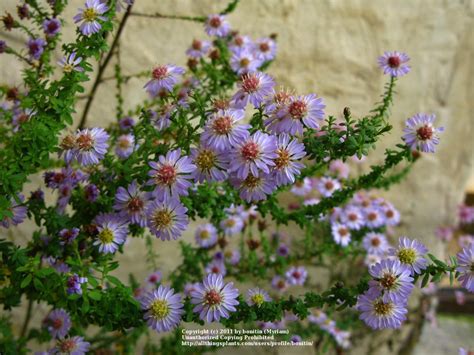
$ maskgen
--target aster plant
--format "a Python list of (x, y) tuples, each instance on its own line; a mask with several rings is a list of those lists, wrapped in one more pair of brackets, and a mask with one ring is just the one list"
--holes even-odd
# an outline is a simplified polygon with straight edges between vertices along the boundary
[[(216, 322), (227, 328), (291, 329), (285, 340), (296, 342), (316, 338), (321, 349), (332, 346), (339, 350), (351, 347), (351, 333), (371, 329), (400, 328), (411, 313), (407, 303), (413, 290), (446, 276), (473, 292), (473, 243), (447, 262), (435, 258), (415, 236), (397, 238), (394, 229), (402, 218), (394, 205), (376, 195), (376, 189), (387, 188), (403, 179), (421, 154), (433, 154), (440, 141), (441, 128), (435, 126), (435, 115), (407, 112), (406, 128), (398, 146), (387, 150), (382, 164), (372, 166), (367, 174), (355, 177), (350, 165), (359, 164), (400, 117), (388, 117), (397, 80), (410, 72), (406, 53), (387, 51), (377, 60), (388, 80), (381, 100), (368, 115), (354, 118), (347, 107), (338, 119), (325, 113), (325, 99), (314, 93), (296, 93), (287, 88), (276, 88), (279, 80), (264, 72), (277, 56), (277, 41), (274, 35), (253, 39), (234, 30), (225, 15), (235, 10), (238, 0), (232, 0), (222, 12), (203, 17), (158, 14), (154, 17), (191, 21), (203, 26), (203, 38), (193, 39), (186, 51), (188, 69), (174, 64), (151, 64), (149, 69), (129, 76), (143, 80), (143, 102), (135, 107), (125, 107), (122, 90), (126, 81), (120, 62), (121, 34), (129, 16), (145, 16), (132, 10), (135, 2), (87, 0), (72, 19), (63, 16), (67, 1), (26, 1), (18, 11), (18, 18), (8, 13), (1, 19), (7, 31), (23, 31), (30, 35), (23, 48), (12, 48), (7, 41), (0, 41), (0, 53), (25, 64), (22, 86), (0, 86), (0, 178), (0, 283), (0, 300), (6, 312), (27, 302), (27, 311), (20, 332), (5, 331), (1, 353), (26, 353), (33, 341), (53, 353), (83, 354), (89, 351), (109, 351), (117, 346), (133, 354), (142, 335), (149, 353), (177, 353), (210, 351), (212, 347), (186, 349), (180, 342), (181, 327)], [(109, 62), (115, 62), (116, 118), (110, 127), (88, 127), (88, 113)], [(141, 284), (133, 274), (127, 282), (112, 275), (120, 265), (117, 256), (128, 251), (128, 240), (142, 244), (140, 251), (150, 274)], [(164, 272), (153, 239), (174, 245), (183, 254), (179, 265), (170, 272)], [(26, 245), (8, 237), (9, 231), (29, 218), (37, 227)], [(75, 124), (73, 118), (85, 82), (91, 79), (96, 58), (102, 58), (83, 111)], [(51, 309), (41, 325), (30, 324), (32, 311), (39, 303)], [(24, 186), (31, 174), (42, 174), (45, 184), (30, 193)], [(64, 44), (61, 31), (67, 23), (77, 26), (75, 40)], [(329, 282), (319, 280), (318, 267), (330, 270)], [(2, 330), (12, 327), (8, 312), (0, 320)], [(166, 333), (159, 341), (151, 340), (150, 332)], [(62, 52), (58, 63), (52, 61), (54, 51)], [(45, 193), (53, 195), (54, 204), (46, 201)], [(464, 220), (474, 220), (464, 208)], [(233, 282), (253, 284), (244, 289)]]

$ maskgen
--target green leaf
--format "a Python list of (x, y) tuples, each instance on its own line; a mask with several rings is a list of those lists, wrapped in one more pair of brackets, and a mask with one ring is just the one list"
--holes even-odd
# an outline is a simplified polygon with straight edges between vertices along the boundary
[(123, 286), (122, 282), (117, 278), (113, 276), (109, 275), (105, 277), (107, 278), (107, 280), (111, 282), (111, 283), (116, 285), (117, 286)]
[(427, 272), (423, 278), (421, 285), (421, 288), (424, 288), (427, 284), (429, 280), (430, 274), (428, 273)]
[(32, 275), (30, 274), (29, 273), (26, 277), (21, 283), (20, 287), (23, 288), (27, 287), (30, 283), (32, 280)]
[(94, 290), (90, 292), (89, 291), (88, 295), (90, 298), (97, 301), (101, 299), (102, 297), (102, 295), (100, 291)]

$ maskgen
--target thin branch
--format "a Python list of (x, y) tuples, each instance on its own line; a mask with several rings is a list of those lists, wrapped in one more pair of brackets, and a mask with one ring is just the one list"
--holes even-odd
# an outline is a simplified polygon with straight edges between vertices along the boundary
[(31, 318), (33, 304), (33, 300), (29, 298), (27, 312), (25, 318), (21, 331), (20, 336), (20, 338), (23, 338), (26, 334), (26, 332), (28, 328), (29, 322)]
[(83, 128), (86, 122), (88, 113), (89, 111), (97, 90), (102, 80), (102, 77), (108, 64), (114, 53), (115, 48), (119, 41), (119, 39), (125, 26), (127, 20), (131, 13), (131, 10), (134, 3), (128, 6), (123, 18), (122, 19), (115, 37), (105, 59), (99, 67), (97, 76), (94, 83), (90, 93), (80, 121), (78, 126), (79, 130)]
[(206, 18), (204, 17), (181, 16), (171, 15), (166, 15), (159, 13), (150, 14), (134, 12), (130, 14), (133, 16), (150, 18), (167, 19), (172, 19), (189, 21), (198, 22), (205, 22)]

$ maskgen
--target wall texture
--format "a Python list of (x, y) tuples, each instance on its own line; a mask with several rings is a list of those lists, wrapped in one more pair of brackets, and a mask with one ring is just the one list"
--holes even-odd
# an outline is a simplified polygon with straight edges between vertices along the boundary
[[(473, 175), (474, 151), (473, 129), (474, 95), (474, 2), (469, 0), (410, 0), (394, 1), (360, 0), (343, 1), (287, 0), (242, 0), (238, 8), (229, 18), (234, 28), (255, 38), (273, 33), (278, 33), (279, 56), (269, 71), (278, 82), (294, 89), (299, 93), (316, 92), (326, 100), (327, 113), (340, 117), (344, 106), (350, 106), (354, 117), (366, 114), (379, 97), (386, 79), (376, 65), (376, 58), (385, 50), (400, 50), (410, 54), (412, 70), (410, 74), (399, 81), (391, 121), (395, 129), (380, 145), (370, 162), (381, 161), (383, 148), (399, 142), (404, 119), (418, 112), (435, 113), (446, 130), (436, 155), (423, 155), (406, 181), (384, 194), (402, 211), (403, 223), (400, 231), (414, 237), (420, 238), (438, 254), (443, 252), (433, 236), (433, 229), (440, 224), (452, 222), (457, 204), (462, 200), (469, 177)], [(184, 65), (186, 61), (184, 51), (194, 37), (201, 38), (205, 36), (199, 24), (175, 20), (131, 17), (121, 42), (124, 74), (136, 73), (159, 63), (173, 63)], [(145, 13), (159, 12), (168, 14), (203, 15), (218, 11), (226, 6), (226, 1), (200, 0), (136, 0), (135, 11)], [(106, 125), (114, 120), (114, 89), (112, 83), (108, 82), (100, 87), (89, 116), (89, 125)], [(124, 275), (131, 271), (144, 276), (145, 266), (135, 262), (139, 258), (143, 258), (144, 243), (133, 240), (122, 257), (124, 264)], [(2, 54), (0, 58), (0, 80), (12, 85), (21, 79), (20, 64)], [(144, 79), (131, 79), (126, 85), (125, 106), (131, 109), (144, 98)], [(165, 273), (176, 264), (176, 244), (157, 242), (156, 249), (161, 256)], [(65, 41), (73, 39), (74, 28), (70, 20), (83, 1), (71, 0), (67, 16), (69, 23), (64, 37)], [(24, 37), (5, 32), (6, 40), (13, 46), (23, 47)], [(26, 224), (11, 232), (14, 236), (28, 239), (32, 229)], [(14, 12), (15, 0), (3, 0), (0, 9)], [(33, 179), (29, 187), (36, 188), (40, 183), (40, 179)], [(186, 240), (191, 240), (191, 233), (187, 233)]]

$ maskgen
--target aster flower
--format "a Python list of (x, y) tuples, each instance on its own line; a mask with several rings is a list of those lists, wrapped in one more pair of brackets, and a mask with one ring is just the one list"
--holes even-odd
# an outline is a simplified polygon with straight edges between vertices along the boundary
[(169, 64), (167, 65), (161, 65), (157, 66), (153, 69), (151, 73), (152, 79), (147, 82), (144, 87), (149, 94), (153, 97), (157, 96), (160, 91), (163, 90), (166, 92), (171, 92), (178, 81), (178, 75), (181, 75), (185, 73), (185, 69), (183, 68)]
[(269, 38), (261, 38), (256, 41), (254, 49), (254, 53), (257, 54), (255, 55), (265, 61), (270, 61), (274, 59), (276, 55), (277, 48), (276, 43), (273, 39)]
[(135, 150), (138, 147), (135, 143), (135, 139), (134, 135), (130, 133), (131, 134), (128, 134), (120, 135), (117, 139), (116, 145), (115, 152), (119, 158), (124, 159), (128, 158)]
[(440, 240), (444, 242), (448, 242), (451, 241), (454, 233), (454, 228), (449, 226), (441, 226), (437, 228), (435, 232), (436, 235)]
[(255, 306), (259, 307), (265, 302), (269, 302), (272, 300), (268, 293), (264, 290), (258, 287), (251, 289), (248, 290), (247, 295), (247, 304), (250, 306), (257, 305)]
[(368, 254), (384, 255), (388, 249), (389, 245), (387, 240), (384, 234), (372, 232), (368, 232), (363, 239), (363, 245)]
[(228, 150), (239, 143), (247, 139), (249, 135), (248, 129), (250, 125), (237, 123), (244, 118), (245, 114), (244, 110), (219, 110), (218, 112), (211, 115), (206, 124), (204, 131), (201, 135), (201, 144), (202, 144), (221, 152)]
[(358, 207), (352, 205), (348, 205), (343, 211), (341, 214), (341, 222), (349, 227), (350, 229), (355, 230), (359, 230), (364, 224), (364, 218), (362, 213)]
[(107, 5), (99, 0), (86, 0), (85, 5), (85, 9), (80, 8), (78, 14), (73, 17), (73, 19), (76, 24), (82, 22), (79, 27), (79, 28), (83, 35), (88, 36), (95, 33), (99, 32), (102, 27), (98, 20), (106, 21), (108, 19), (104, 16), (102, 16), (108, 9)]
[(177, 239), (187, 227), (188, 223), (188, 218), (186, 214), (187, 208), (182, 205), (178, 199), (174, 198), (166, 198), (161, 201), (157, 199), (150, 203), (146, 209), (147, 221), (148, 227), (153, 234), (163, 240)]
[(235, 172), (238, 179), (246, 179), (250, 173), (257, 178), (260, 171), (266, 174), (270, 174), (270, 167), (275, 166), (273, 160), (279, 156), (276, 154), (277, 144), (275, 136), (271, 136), (260, 131), (256, 131), (255, 133), (236, 145), (230, 153), (229, 173)]
[(108, 147), (107, 141), (109, 137), (108, 133), (102, 128), (95, 127), (97, 128), (79, 130), (76, 135), (76, 158), (79, 163), (84, 166), (100, 163), (98, 162), (103, 159), (107, 151)]
[(61, 274), (70, 272), (71, 271), (69, 266), (63, 261), (55, 258), (53, 257), (48, 257), (46, 260), (47, 263), (57, 272)]
[(262, 60), (254, 55), (253, 51), (245, 48), (238, 51), (234, 52), (230, 60), (230, 66), (236, 73), (240, 75), (255, 72), (262, 64)]
[(212, 261), (206, 265), (205, 270), (206, 273), (209, 274), (218, 274), (223, 276), (224, 277), (227, 273), (227, 271), (224, 263), (220, 260), (214, 260)]
[(406, 303), (409, 296), (414, 286), (412, 282), (413, 278), (410, 276), (411, 272), (410, 268), (405, 265), (401, 264), (399, 260), (384, 259), (379, 263), (372, 266), (369, 270), (370, 275), (375, 279), (370, 281), (369, 282), (369, 289), (367, 294), (371, 294), (374, 298), (381, 297), (384, 302), (392, 301), (395, 302)]
[(303, 144), (298, 142), (296, 139), (291, 139), (289, 135), (285, 134), (278, 135), (277, 144), (277, 148), (276, 152), (278, 156), (274, 160), (275, 165), (273, 168), (273, 172), (277, 185), (291, 184), (295, 182), (295, 177), (299, 175), (301, 170), (305, 165), (296, 161), (301, 159), (306, 155)]
[(286, 108), (292, 98), (292, 94), (289, 90), (285, 90), (283, 87), (278, 90), (272, 89), (272, 94), (267, 97), (264, 104), (264, 111), (269, 117), (269, 119), (265, 121), (265, 125), (270, 125), (273, 121), (278, 120), (284, 116), (286, 111)]
[(160, 285), (157, 289), (148, 293), (141, 298), (141, 308), (146, 311), (144, 318), (147, 322), (148, 326), (160, 333), (169, 331), (176, 328), (181, 323), (181, 317), (184, 312), (183, 308), (182, 295), (174, 292), (174, 289), (166, 286)]
[(462, 251), (457, 254), (458, 264), (456, 271), (460, 273), (458, 279), (461, 283), (462, 286), (466, 288), (470, 292), (474, 292), (474, 243), (469, 244), (471, 245), (465, 247)]
[(146, 282), (149, 286), (156, 287), (156, 284), (162, 280), (162, 275), (161, 271), (157, 270), (147, 276), (146, 281)]
[(444, 131), (444, 127), (434, 128), (434, 122), (436, 118), (434, 114), (431, 115), (419, 113), (406, 120), (406, 126), (403, 131), (405, 133), (402, 138), (409, 147), (413, 150), (419, 150), (426, 153), (435, 153), (435, 147), (439, 142), (439, 138), (438, 133)]
[(260, 72), (250, 73), (244, 74), (239, 82), (239, 89), (233, 97), (232, 100), (234, 107), (242, 109), (246, 107), (249, 101), (256, 109), (260, 107), (264, 101), (265, 97), (272, 93), (272, 89), (275, 83), (272, 77), (267, 74)]
[(467, 234), (463, 234), (458, 237), (458, 244), (460, 248), (464, 248), (467, 247), (472, 243), (474, 243), (474, 235)]
[(198, 286), (199, 286), (199, 282), (194, 283), (190, 282), (189, 282), (184, 285), (184, 291), (183, 291), (185, 296), (187, 297), (191, 297), (191, 293), (196, 290), (197, 290)]
[(46, 46), (46, 41), (45, 41), (41, 38), (33, 39), (35, 38), (30, 38), (28, 42), (27, 41), (28, 52), (29, 56), (33, 59), (38, 60), (41, 56), (44, 51), (44, 47)]
[(277, 248), (277, 255), (281, 256), (282, 257), (287, 257), (289, 254), (289, 248), (286, 244), (282, 243), (280, 243)]
[(150, 115), (150, 120), (153, 124), (156, 129), (160, 132), (167, 128), (171, 125), (171, 118), (172, 114), (176, 111), (176, 106), (171, 103), (163, 103), (158, 109), (157, 111), (148, 110), (148, 114)]
[(132, 117), (128, 116), (121, 118), (118, 123), (121, 130), (123, 131), (127, 131), (134, 127), (136, 123), (134, 119)]
[(312, 191), (313, 186), (310, 178), (304, 178), (304, 179), (300, 181), (296, 181), (294, 185), (292, 186), (291, 191), (294, 194), (298, 196), (304, 196), (308, 194)]
[(244, 49), (251, 50), (255, 49), (254, 48), (254, 44), (249, 36), (245, 35), (241, 35), (237, 33), (237, 34), (234, 35), (229, 43), (229, 48), (232, 53), (236, 53)]
[(411, 270), (411, 275), (418, 274), (427, 267), (427, 261), (425, 257), (424, 257), (429, 250), (420, 242), (416, 240), (411, 240), (406, 237), (401, 237), (399, 240), (399, 244), (397, 249), (390, 249), (390, 255), (396, 256), (400, 261), (403, 264), (407, 265)]
[(275, 133), (303, 134), (303, 126), (314, 129), (319, 128), (319, 122), (322, 122), (324, 118), (324, 111), (325, 105), (322, 99), (313, 94), (300, 96), (294, 96), (290, 98), (288, 103), (281, 114), (281, 118), (276, 120), (271, 118), (265, 121), (265, 123), (270, 131), (270, 132)]
[(205, 223), (205, 224), (200, 225), (196, 228), (195, 233), (195, 239), (197, 244), (202, 248), (209, 248), (213, 246), (217, 243), (217, 230), (213, 225), (209, 223)]
[(12, 217), (5, 215), (0, 222), (0, 225), (8, 229), (11, 225), (15, 226), (21, 223), (26, 219), (28, 210), (26, 206), (23, 205), (24, 199), (25, 199), (23, 194), (17, 194), (18, 203), (13, 196), (10, 200), (10, 207), (6, 209), (12, 213)]
[(56, 345), (50, 352), (50, 354), (61, 354), (82, 355), (88, 353), (90, 347), (90, 343), (84, 340), (84, 338), (79, 336), (74, 336), (74, 337), (63, 339), (58, 340)]
[(56, 18), (50, 18), (52, 19), (48, 19), (44, 20), (42, 25), (43, 27), (44, 32), (48, 37), (52, 37), (56, 35), (60, 31), (61, 27), (61, 22)]
[(209, 274), (204, 279), (202, 283), (197, 286), (197, 289), (191, 292), (191, 303), (196, 305), (193, 310), (195, 313), (199, 313), (200, 319), (209, 323), (215, 321), (219, 321), (221, 317), (224, 318), (229, 318), (231, 312), (235, 312), (236, 310), (235, 306), (239, 304), (237, 298), (239, 294), (238, 290), (234, 287), (232, 282), (225, 284), (221, 275), (215, 274)]
[(302, 285), (305, 283), (307, 276), (307, 272), (305, 268), (301, 266), (299, 267), (291, 267), (285, 274), (287, 280), (290, 285)]
[(316, 185), (316, 187), (320, 194), (324, 197), (330, 197), (337, 190), (341, 189), (341, 185), (338, 180), (331, 178), (332, 177), (322, 176), (318, 181)]
[(81, 277), (76, 274), (74, 274), (68, 278), (66, 282), (67, 288), (67, 293), (70, 294), (77, 294), (82, 295), (82, 284), (87, 283), (88, 279), (85, 277)]
[(116, 214), (100, 214), (94, 219), (94, 224), (96, 224), (98, 232), (97, 239), (93, 244), (98, 246), (101, 253), (115, 253), (118, 249), (126, 240), (128, 232), (128, 223), (120, 216)]
[(224, 253), (224, 255), (225, 261), (231, 265), (235, 266), (236, 265), (240, 262), (241, 256), (240, 252), (236, 249), (227, 249)]
[(5, 41), (4, 40), (0, 40), (0, 54), (4, 53), (8, 47)]
[(221, 221), (220, 226), (226, 236), (231, 236), (241, 232), (244, 227), (244, 223), (243, 219), (238, 216), (232, 215), (230, 216), (229, 216), (225, 219)]
[(145, 193), (141, 191), (135, 179), (131, 183), (127, 188), (121, 187), (118, 188), (115, 197), (115, 202), (113, 208), (118, 211), (123, 215), (128, 216), (130, 223), (134, 223), (142, 227), (146, 227), (146, 209), (148, 201), (148, 197)]
[(398, 210), (391, 204), (387, 202), (385, 202), (381, 208), (384, 215), (385, 224), (389, 225), (390, 226), (395, 226), (399, 224), (400, 220), (400, 214)]
[(98, 188), (95, 184), (89, 184), (84, 188), (84, 192), (85, 198), (88, 202), (95, 202), (98, 198), (100, 194), (100, 192)]
[(191, 158), (196, 167), (196, 169), (192, 172), (191, 177), (197, 182), (205, 182), (203, 181), (214, 182), (225, 180), (227, 176), (226, 169), (226, 163), (222, 153), (218, 152), (211, 148), (202, 145), (197, 148), (191, 148)]
[(370, 228), (378, 228), (384, 225), (385, 223), (384, 215), (380, 207), (376, 206), (370, 206), (364, 209), (365, 219), (365, 225)]
[(239, 190), (239, 196), (244, 200), (248, 202), (254, 202), (258, 201), (265, 200), (267, 195), (270, 195), (277, 187), (274, 180), (272, 176), (261, 172), (254, 176), (253, 174), (249, 174), (245, 179), (241, 179), (233, 177), (232, 176), (230, 181), (232, 185)]
[(187, 179), (191, 178), (190, 172), (191, 174), (197, 167), (192, 163), (190, 158), (186, 156), (181, 157), (181, 149), (176, 149), (167, 153), (166, 156), (160, 156), (158, 162), (149, 162), (149, 166), (153, 169), (147, 174), (152, 178), (148, 182), (149, 185), (156, 185), (155, 191), (158, 198), (161, 199), (171, 197), (175, 197), (188, 194), (188, 188), (191, 187), (191, 183)]
[(293, 343), (297, 343), (302, 342), (302, 340), (301, 336), (300, 336), (296, 334), (295, 334), (290, 337), (290, 342)]
[(44, 321), (44, 323), (48, 331), (53, 338), (64, 338), (68, 333), (72, 325), (70, 317), (67, 311), (63, 309), (56, 309), (51, 311), (48, 315)]
[(342, 179), (346, 179), (348, 178), (350, 169), (348, 164), (339, 159), (338, 160), (334, 160), (330, 162), (329, 167), (329, 171), (335, 174), (337, 178)]
[(196, 39), (194, 39), (192, 43), (190, 48), (186, 51), (186, 55), (192, 58), (194, 58), (198, 59), (204, 56), (208, 53), (211, 46), (210, 42)]
[(288, 282), (282, 277), (278, 275), (277, 275), (273, 277), (272, 282), (272, 287), (280, 292), (283, 292), (287, 290), (288, 286)]
[(407, 311), (405, 303), (389, 301), (383, 301), (382, 298), (375, 298), (371, 297), (366, 294), (363, 294), (358, 297), (357, 309), (361, 312), (360, 317), (365, 323), (373, 329), (384, 329), (388, 328), (395, 329), (400, 327), (402, 323), (406, 318)]
[(384, 70), (384, 74), (388, 74), (394, 77), (400, 77), (407, 74), (410, 70), (410, 66), (406, 64), (410, 59), (405, 53), (396, 51), (392, 52), (388, 51), (378, 58), (379, 66)]
[(209, 15), (206, 21), (205, 26), (205, 31), (209, 36), (224, 37), (228, 35), (230, 31), (230, 25), (223, 15), (213, 14), (214, 15)]
[(462, 224), (469, 224), (474, 223), (474, 207), (463, 204), (461, 204), (458, 209), (458, 214), (459, 222)]
[(80, 231), (79, 229), (74, 227), (75, 228), (69, 229), (63, 229), (59, 232), (60, 242), (61, 245), (67, 245), (72, 244), (72, 243), (77, 237)]
[(351, 240), (351, 235), (350, 231), (347, 226), (344, 225), (336, 222), (331, 224), (331, 230), (333, 238), (335, 242), (343, 247), (344, 247), (348, 246)]

